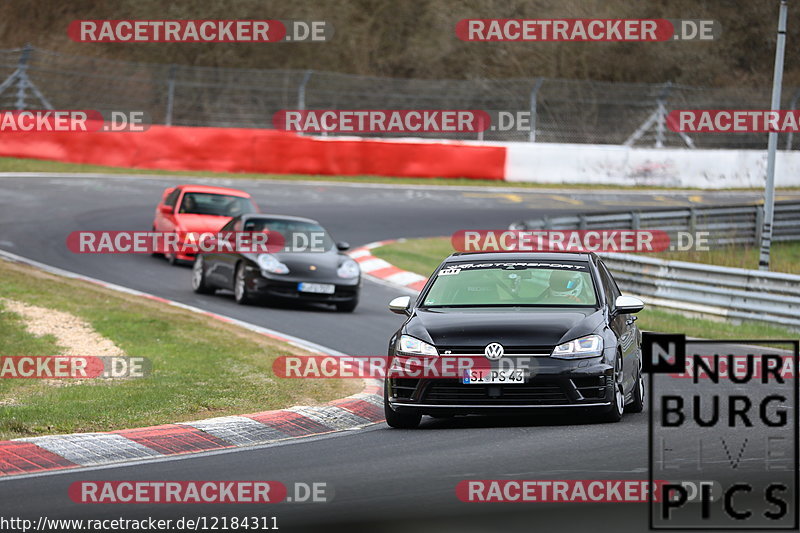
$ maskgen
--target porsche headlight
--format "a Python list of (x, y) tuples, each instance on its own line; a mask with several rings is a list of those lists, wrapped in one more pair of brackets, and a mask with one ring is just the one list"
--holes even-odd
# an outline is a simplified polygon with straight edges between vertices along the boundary
[(550, 357), (561, 359), (573, 359), (595, 357), (602, 355), (603, 347), (603, 339), (598, 335), (592, 334), (561, 344), (555, 347)]
[(438, 352), (434, 346), (418, 339), (407, 335), (402, 335), (399, 342), (398, 351), (407, 354), (438, 356)]
[(262, 270), (269, 273), (280, 274), (286, 274), (290, 271), (287, 266), (276, 259), (273, 255), (267, 254), (259, 254), (257, 258), (257, 263)]
[(337, 275), (342, 278), (351, 279), (359, 276), (360, 272), (360, 268), (357, 262), (351, 259), (346, 259), (339, 267), (337, 270)]

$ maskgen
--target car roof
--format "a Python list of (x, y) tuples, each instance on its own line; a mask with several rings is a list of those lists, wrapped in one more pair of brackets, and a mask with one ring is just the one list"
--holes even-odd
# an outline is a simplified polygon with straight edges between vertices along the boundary
[(288, 221), (292, 221), (305, 222), (313, 224), (319, 224), (319, 222), (315, 220), (308, 218), (287, 215), (283, 215), (264, 213), (249, 213), (241, 215), (242, 220), (259, 219), (284, 220)]
[(445, 259), (445, 263), (451, 263), (469, 261), (529, 261), (533, 260), (538, 261), (572, 261), (589, 262), (596, 255), (592, 253), (564, 252), (457, 252)]
[(201, 185), (184, 184), (177, 186), (185, 192), (197, 192), (217, 194), (222, 194), (242, 197), (251, 198), (250, 194), (246, 192), (237, 189), (221, 187)]

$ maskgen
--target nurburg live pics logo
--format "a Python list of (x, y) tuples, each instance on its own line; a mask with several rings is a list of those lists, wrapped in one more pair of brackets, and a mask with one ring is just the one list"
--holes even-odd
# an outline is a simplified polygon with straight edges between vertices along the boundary
[[(660, 493), (649, 498), (650, 529), (741, 530), (798, 530), (798, 487), (800, 480), (798, 469), (798, 363), (800, 340), (686, 340), (684, 335), (661, 334), (644, 332), (642, 344), (643, 371), (649, 374), (649, 402), (648, 467), (650, 484), (655, 479), (678, 480), (659, 486)], [(700, 489), (690, 496), (687, 487), (692, 484)]]

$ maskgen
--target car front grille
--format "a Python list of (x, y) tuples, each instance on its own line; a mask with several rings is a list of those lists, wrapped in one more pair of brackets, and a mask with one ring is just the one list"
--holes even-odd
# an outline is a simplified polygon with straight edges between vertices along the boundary
[[(528, 346), (504, 346), (504, 356), (522, 356), (545, 357), (549, 356), (553, 350), (553, 346), (532, 345)], [(453, 356), (466, 355), (471, 356), (478, 355), (483, 356), (486, 345), (474, 346), (476, 345), (466, 346), (441, 346), (437, 345), (437, 350), (440, 355), (455, 355)]]
[(510, 406), (554, 406), (596, 402), (604, 400), (604, 377), (596, 377), (550, 380), (531, 380), (524, 384), (503, 385), (489, 384), (482, 385), (464, 384), (457, 380), (449, 380), (439, 379), (430, 381), (419, 402), (432, 405)]

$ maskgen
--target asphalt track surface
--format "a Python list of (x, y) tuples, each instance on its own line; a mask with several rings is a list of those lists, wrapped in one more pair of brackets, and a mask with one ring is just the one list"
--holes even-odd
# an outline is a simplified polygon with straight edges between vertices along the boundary
[[(524, 418), (425, 420), (418, 431), (391, 430), (384, 425), (280, 444), (157, 461), (0, 480), (0, 516), (75, 518), (234, 516), (276, 516), (281, 530), (461, 531), (529, 530), (647, 530), (646, 504), (467, 504), (455, 498), (455, 485), (462, 479), (647, 479), (647, 415), (646, 411), (613, 425), (587, 423), (586, 419), (543, 414)], [(307, 308), (237, 307), (231, 295), (199, 296), (190, 291), (190, 270), (144, 255), (77, 255), (65, 249), (66, 234), (78, 230), (148, 230), (163, 188), (181, 183), (197, 182), (236, 187), (251, 192), (263, 211), (306, 216), (319, 220), (337, 238), (355, 246), (382, 239), (448, 235), (460, 229), (500, 229), (519, 219), (547, 214), (754, 202), (760, 197), (755, 193), (604, 191), (558, 191), (358, 185), (264, 181), (110, 176), (104, 177), (0, 177), (0, 248), (48, 264), (291, 334), (352, 355), (385, 354), (388, 338), (403, 320), (385, 309), (388, 300), (403, 292), (365, 279), (359, 308), (352, 314), (341, 314), (322, 306)], [(180, 505), (77, 505), (68, 500), (67, 487), (76, 480), (278, 480), (288, 485), (296, 481), (329, 483), (336, 495), (330, 503), (220, 506)]]

